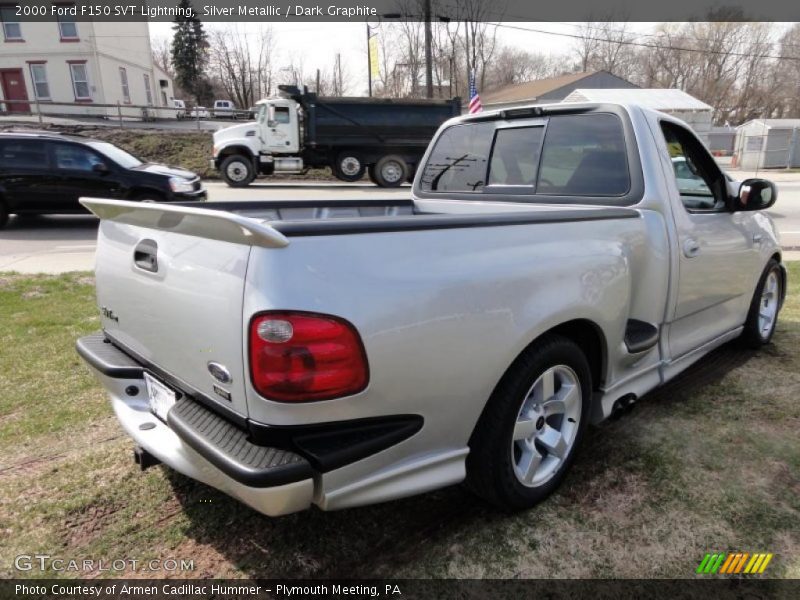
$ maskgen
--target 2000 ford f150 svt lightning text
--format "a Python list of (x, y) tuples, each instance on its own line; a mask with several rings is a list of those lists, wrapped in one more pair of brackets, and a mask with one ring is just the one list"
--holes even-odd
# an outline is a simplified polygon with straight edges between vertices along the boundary
[[(413, 199), (392, 201), (275, 201), (164, 205), (84, 198), (83, 203), (101, 218), (95, 279), (104, 332), (79, 340), (78, 350), (108, 391), (120, 424), (136, 442), (141, 467), (159, 462), (222, 490), (266, 514), (279, 515), (307, 508), (337, 509), (397, 498), (461, 482), (503, 509), (528, 508), (551, 492), (566, 474), (586, 429), (671, 378), (721, 344), (738, 337), (754, 347), (770, 341), (787, 286), (776, 229), (764, 210), (776, 200), (775, 186), (761, 178), (734, 183), (719, 168), (697, 137), (680, 120), (636, 106), (572, 104), (540, 106), (458, 117), (445, 123), (432, 141), (413, 184)], [(675, 163), (690, 169), (676, 178)]]

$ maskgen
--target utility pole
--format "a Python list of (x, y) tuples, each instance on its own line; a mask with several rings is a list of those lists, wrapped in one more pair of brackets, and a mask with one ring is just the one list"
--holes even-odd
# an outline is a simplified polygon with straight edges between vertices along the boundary
[(425, 19), (425, 58), (426, 80), (426, 98), (433, 98), (432, 62), (432, 37), (431, 14), (431, 0), (425, 0), (424, 21)]

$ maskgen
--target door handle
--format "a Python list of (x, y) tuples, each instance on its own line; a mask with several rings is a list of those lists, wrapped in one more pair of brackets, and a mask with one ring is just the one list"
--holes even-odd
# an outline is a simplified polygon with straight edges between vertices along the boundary
[(134, 264), (139, 268), (154, 273), (158, 271), (157, 248), (157, 244), (154, 240), (146, 239), (140, 242), (134, 249)]
[(695, 239), (691, 238), (687, 238), (683, 244), (683, 252), (685, 257), (689, 258), (693, 258), (699, 255), (700, 251), (700, 244)]
[(761, 234), (754, 234), (752, 238), (754, 244), (759, 244), (761, 243), (763, 239), (763, 235)]

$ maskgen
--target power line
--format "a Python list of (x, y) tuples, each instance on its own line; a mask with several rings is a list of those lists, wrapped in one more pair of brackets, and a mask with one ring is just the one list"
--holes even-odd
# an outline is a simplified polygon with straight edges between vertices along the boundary
[[(523, 27), (507, 25), (501, 19), (510, 18), (521, 21), (527, 20), (522, 16), (508, 13), (503, 10), (488, 9), (478, 11), (473, 15), (474, 19), (480, 21), (490, 14), (497, 17), (496, 23), (503, 26), (525, 30)], [(593, 38), (585, 36), (531, 29), (531, 31), (543, 34), (581, 39), (591, 39), (596, 41), (613, 42), (606, 38)], [(765, 41), (763, 42), (747, 42), (751, 45), (766, 45), (772, 47), (778, 45), (782, 47), (799, 49), (800, 45), (783, 43), (779, 41)], [(653, 44), (649, 46), (643, 43), (628, 40), (625, 45), (642, 45), (643, 47), (670, 48), (659, 44)], [(440, 6), (445, 8), (445, 12), (452, 9), (459, 15), (460, 11), (458, 6), (453, 4), (441, 4)], [(635, 33), (631, 34), (637, 38), (643, 37), (658, 38), (660, 34)], [(583, 27), (575, 23), (563, 22), (552, 22), (556, 24), (577, 28)], [(797, 57), (775, 56), (764, 56), (764, 58), (771, 58), (797, 60)], [(606, 29), (610, 32), (626, 34), (626, 30), (618, 29)], [(692, 52), (706, 52), (706, 51), (688, 48), (674, 48)], [(697, 41), (715, 41), (708, 38), (694, 37)], [(719, 54), (737, 55), (738, 54), (720, 51)], [(740, 56), (753, 56), (740, 52)], [(494, 25), (491, 21), (486, 23)], [(698, 23), (703, 21), (692, 21)]]
[(659, 44), (621, 40), (617, 41), (599, 37), (566, 33), (562, 32), (555, 32), (497, 22), (498, 23), (486, 22), (490, 26), (554, 36), (576, 39), (610, 43), (627, 46), (632, 46), (663, 50), (672, 50), (684, 52), (691, 52), (705, 54), (710, 54), (748, 58), (765, 58), (770, 59), (800, 61), (800, 57), (779, 56), (768, 54), (757, 54), (709, 49), (701, 49)]
[[(602, 30), (625, 35), (630, 35), (635, 38), (639, 38), (643, 37), (659, 39), (665, 33), (654, 33), (634, 32), (624, 29), (613, 29), (605, 27)], [(776, 46), (790, 48), (800, 48), (799, 44), (790, 44), (785, 42), (779, 41), (762, 41), (740, 42), (740, 44), (756, 46)], [(572, 27), (578, 29), (586, 26), (575, 23), (563, 22), (554, 22), (554, 24), (562, 25)], [(710, 38), (692, 36), (692, 39), (699, 41), (716, 41)], [(701, 22), (692, 22), (698, 24)], [(687, 36), (678, 36), (682, 38)]]

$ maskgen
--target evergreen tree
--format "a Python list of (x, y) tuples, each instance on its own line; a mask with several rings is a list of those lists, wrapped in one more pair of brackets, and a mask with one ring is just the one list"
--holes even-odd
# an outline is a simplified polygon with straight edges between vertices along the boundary
[[(208, 61), (207, 56), (208, 44), (206, 35), (201, 22), (194, 12), (191, 16), (176, 16), (173, 26), (174, 34), (171, 49), (171, 53), (176, 82), (182, 89), (196, 97), (203, 88), (204, 72)], [(187, 14), (192, 7), (190, 0), (180, 0), (179, 6), (183, 9), (182, 13)]]

